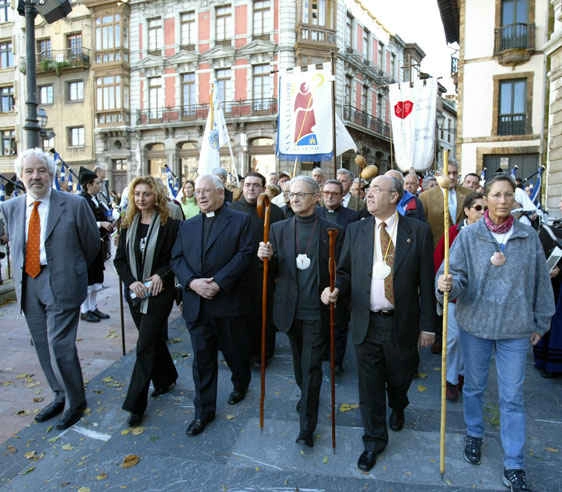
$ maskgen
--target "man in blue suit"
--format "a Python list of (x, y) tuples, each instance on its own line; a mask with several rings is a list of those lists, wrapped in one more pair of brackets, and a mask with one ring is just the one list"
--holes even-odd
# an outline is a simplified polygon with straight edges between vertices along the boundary
[(172, 268), (183, 289), (183, 315), (190, 334), (194, 353), (193, 376), (195, 387), (195, 417), (186, 430), (186, 435), (193, 436), (200, 434), (215, 417), (218, 367), (217, 360), (218, 350), (221, 350), (232, 372), (233, 390), (227, 403), (234, 405), (244, 399), (250, 380), (250, 370), (247, 334), (243, 316), (248, 313), (249, 300), (241, 287), (242, 278), (253, 260), (257, 245), (252, 242), (249, 216), (224, 206), (224, 186), (221, 180), (213, 175), (205, 175), (196, 179), (195, 194), (201, 213), (181, 224), (172, 253)]

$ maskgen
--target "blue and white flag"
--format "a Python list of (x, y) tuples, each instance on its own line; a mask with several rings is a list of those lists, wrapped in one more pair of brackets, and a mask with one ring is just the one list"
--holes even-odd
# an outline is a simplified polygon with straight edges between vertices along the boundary
[(516, 180), (517, 176), (518, 166), (516, 165), (514, 166), (513, 166), (511, 170), (510, 175), (513, 180)]
[(5, 200), (6, 195), (5, 191), (5, 187), (4, 183), (0, 183), (0, 202), (6, 201)]
[(485, 187), (487, 175), (487, 168), (485, 167), (483, 167), (481, 171), (480, 178), (480, 185)]
[(538, 168), (536, 177), (531, 194), (530, 198), (533, 203), (538, 206), (540, 205), (540, 198), (542, 182), (542, 174), (543, 170), (542, 166)]
[(174, 200), (178, 194), (179, 190), (179, 185), (177, 177), (174, 176), (170, 168), (166, 165), (165, 167), (167, 178), (167, 182), (168, 186), (169, 194)]
[(73, 189), (73, 185), (72, 174), (73, 173), (69, 172), (68, 179), (67, 191), (71, 193), (72, 193)]

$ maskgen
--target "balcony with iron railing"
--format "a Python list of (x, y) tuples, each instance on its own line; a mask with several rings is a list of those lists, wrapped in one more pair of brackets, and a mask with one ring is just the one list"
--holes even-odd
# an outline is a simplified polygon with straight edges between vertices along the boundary
[(389, 124), (383, 120), (367, 112), (354, 107), (350, 105), (344, 105), (343, 110), (343, 120), (349, 122), (363, 128), (369, 130), (379, 137), (391, 141), (391, 128)]
[[(137, 111), (137, 125), (183, 122), (202, 122), (207, 118), (209, 110), (209, 104), (197, 104), (195, 105), (186, 105), (171, 107), (149, 109)], [(261, 117), (265, 116), (270, 118), (278, 113), (277, 98), (264, 98), (257, 99), (234, 101), (226, 101), (222, 106), (225, 119)]]
[(55, 72), (59, 76), (63, 71), (72, 70), (84, 70), (89, 68), (90, 64), (90, 50), (85, 48), (78, 49), (70, 48), (72, 49), (58, 50), (52, 50), (46, 53), (38, 53), (36, 57), (37, 61), (37, 73), (40, 74)]
[(529, 133), (528, 124), (528, 119), (526, 113), (513, 113), (511, 114), (500, 114), (498, 120), (498, 135), (504, 136), (515, 135), (525, 135)]
[(514, 65), (523, 63), (529, 60), (535, 48), (535, 24), (515, 23), (514, 24), (506, 25), (495, 29), (494, 50), (494, 55), (499, 58), (499, 62), (503, 65)]
[(336, 30), (322, 26), (305, 24), (300, 24), (297, 28), (297, 43), (320, 43), (326, 45), (336, 45)]

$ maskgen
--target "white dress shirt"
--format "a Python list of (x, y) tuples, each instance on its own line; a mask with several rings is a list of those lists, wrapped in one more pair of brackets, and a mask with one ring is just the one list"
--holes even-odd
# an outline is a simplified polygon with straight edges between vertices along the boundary
[[(48, 193), (45, 197), (37, 200), (41, 202), (37, 209), (39, 214), (40, 222), (40, 265), (47, 265), (47, 260), (45, 246), (46, 229), (50, 204), (50, 189)], [(26, 194), (26, 226), (25, 231), (26, 243), (27, 243), (29, 224), (34, 203), (36, 201), (30, 194)]]
[(349, 202), (351, 198), (351, 192), (348, 192), (343, 198), (342, 202), (342, 206), (347, 208), (349, 204)]
[[(394, 309), (394, 307), (385, 296), (384, 285), (384, 279), (376, 279), (373, 271), (371, 275), (370, 306), (370, 310), (374, 312)], [(374, 245), (373, 252), (373, 269), (377, 262), (384, 261), (385, 252), (381, 252), (380, 229), (380, 225), (383, 221), (376, 217), (375, 218)], [(395, 212), (392, 216), (385, 220), (386, 229), (395, 248), (396, 246), (396, 241), (398, 221), (398, 214)]]

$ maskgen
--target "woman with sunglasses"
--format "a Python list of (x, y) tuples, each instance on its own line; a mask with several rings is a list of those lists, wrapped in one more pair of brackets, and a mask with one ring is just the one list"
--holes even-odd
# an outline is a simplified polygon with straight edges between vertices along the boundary
[[(463, 359), (460, 345), (458, 328), (455, 317), (455, 302), (449, 302), (448, 309), (447, 357), (447, 372), (446, 397), (448, 401), (456, 402), (462, 389), (464, 379), (463, 372)], [(481, 219), (487, 209), (485, 198), (482, 193), (472, 192), (467, 196), (463, 202), (464, 219), (457, 224), (452, 225), (449, 230), (449, 235), (450, 245), (452, 245), (455, 239), (463, 227), (474, 223)], [(436, 274), (443, 261), (444, 257), (444, 237), (441, 237), (434, 251), (434, 261), (435, 272)]]
[(525, 425), (526, 421), (523, 389), (529, 344), (535, 345), (549, 328), (554, 309), (553, 295), (544, 253), (537, 234), (532, 228), (514, 220), (511, 212), (515, 202), (515, 184), (511, 177), (499, 174), (486, 185), (487, 208), (482, 219), (464, 228), (457, 237), (451, 250), (449, 275), (444, 275), (441, 268), (436, 283), (436, 296), (442, 302), (444, 292), (449, 292), (450, 299), (456, 299), (456, 315), (464, 361), (463, 407), (466, 428), (464, 459), (472, 465), (480, 465), (485, 427), (483, 409), (491, 357), (495, 354), (500, 420), (500, 434), (503, 451), (503, 483), (513, 491), (529, 491), (524, 470), (524, 454), (526, 435)]

